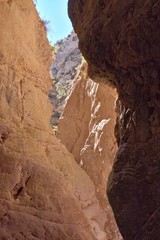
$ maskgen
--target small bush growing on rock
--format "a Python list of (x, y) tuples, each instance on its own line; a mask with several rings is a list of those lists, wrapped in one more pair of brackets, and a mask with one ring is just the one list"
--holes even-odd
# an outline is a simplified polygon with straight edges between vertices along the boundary
[(50, 21), (49, 20), (43, 19), (41, 20), (45, 27), (47, 33), (48, 32), (50, 31), (50, 25), (49, 27)]

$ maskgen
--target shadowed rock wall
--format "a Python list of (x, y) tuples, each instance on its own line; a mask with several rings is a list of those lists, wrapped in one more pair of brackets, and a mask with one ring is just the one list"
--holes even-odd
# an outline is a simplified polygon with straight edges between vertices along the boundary
[(154, 240), (159, 239), (160, 233), (160, 224), (159, 220), (160, 214), (160, 179), (159, 175), (160, 161), (160, 123), (159, 119), (160, 109), (160, 92), (159, 75), (160, 53), (160, 32), (159, 28), (160, 2), (159, 0), (126, 1), (96, 0), (77, 1), (69, 0), (69, 14), (80, 41), (80, 48), (82, 52), (89, 64), (89, 75), (96, 80), (105, 82), (116, 87), (119, 95), (116, 106), (116, 110), (118, 115), (115, 129), (115, 133), (119, 147), (113, 169), (108, 182), (108, 196), (115, 215), (116, 220), (124, 239), (131, 240)]

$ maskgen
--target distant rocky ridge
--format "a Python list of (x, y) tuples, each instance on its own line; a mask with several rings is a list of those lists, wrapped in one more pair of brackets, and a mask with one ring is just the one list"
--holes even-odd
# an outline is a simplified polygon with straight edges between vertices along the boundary
[(51, 90), (49, 92), (49, 97), (54, 107), (54, 109), (53, 113), (51, 117), (51, 124), (54, 129), (57, 125), (62, 111), (65, 104), (65, 101), (70, 92), (71, 89), (73, 85), (73, 81), (76, 75), (78, 67), (82, 62), (82, 56), (80, 51), (78, 47), (78, 40), (77, 35), (73, 32), (71, 32), (71, 34), (63, 40), (59, 41), (55, 44), (54, 49), (55, 59), (51, 66), (51, 70), (52, 86)]

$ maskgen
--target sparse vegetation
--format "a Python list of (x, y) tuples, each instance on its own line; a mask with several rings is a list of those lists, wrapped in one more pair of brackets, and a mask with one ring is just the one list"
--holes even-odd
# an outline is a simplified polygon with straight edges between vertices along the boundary
[(46, 19), (41, 19), (41, 20), (45, 27), (47, 34), (50, 30), (51, 31), (50, 25), (50, 21)]
[(63, 110), (64, 104), (65, 106), (66, 99), (70, 92), (73, 84), (74, 78), (78, 70), (78, 66), (82, 63), (82, 57), (80, 52), (78, 48), (78, 41), (77, 37), (73, 31), (67, 38), (57, 41), (55, 45), (53, 47), (52, 45), (53, 54), (55, 55), (55, 59), (51, 67), (52, 88), (49, 93), (49, 97), (54, 106), (54, 113), (52, 114), (51, 121), (51, 125), (53, 128), (54, 132), (56, 132), (59, 119)]

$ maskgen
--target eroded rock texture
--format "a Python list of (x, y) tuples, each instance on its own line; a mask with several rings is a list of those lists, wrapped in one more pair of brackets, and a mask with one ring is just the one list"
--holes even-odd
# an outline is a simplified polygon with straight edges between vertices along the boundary
[(107, 231), (112, 239), (122, 239), (119, 233), (110, 207), (106, 197), (106, 184), (108, 176), (112, 166), (114, 157), (117, 149), (117, 146), (114, 135), (114, 127), (116, 118), (114, 110), (114, 104), (116, 97), (116, 92), (106, 85), (93, 82), (87, 75), (87, 65), (85, 62), (79, 69), (73, 83), (72, 91), (68, 97), (58, 124), (58, 137), (61, 141), (73, 155), (77, 162), (86, 172), (94, 183), (96, 191), (96, 194), (102, 207), (107, 214)]
[(49, 126), (49, 119), (51, 112), (47, 95), (48, 90), (50, 86), (49, 69), (51, 60), (50, 55), (50, 49), (46, 38), (44, 25), (39, 18), (32, 1), (26, 0), (4, 1), (0, 0), (0, 105), (0, 239), (15, 240), (31, 240), (35, 239), (46, 240), (105, 240), (110, 238), (106, 232), (106, 215), (100, 207), (95, 194), (95, 189), (93, 183), (87, 175), (78, 165), (66, 148), (60, 144), (53, 134)]
[(108, 184), (108, 196), (111, 204), (120, 230), (124, 238), (128, 240), (155, 240), (159, 239), (160, 233), (160, 177), (159, 173), (160, 165), (160, 121), (159, 117), (160, 111), (160, 92), (159, 75), (160, 53), (160, 0), (127, 1), (95, 0), (77, 1), (69, 0), (69, 14), (80, 41), (80, 47), (89, 64), (89, 74), (94, 78), (117, 87), (119, 95), (116, 109), (118, 116), (115, 131), (119, 148), (110, 178)]
[(110, 172), (114, 157), (116, 153), (117, 147), (114, 135), (114, 128), (116, 116), (114, 109), (114, 105), (116, 98), (116, 92), (106, 85), (93, 82), (87, 75), (87, 65), (85, 62), (79, 69), (73, 83), (74, 85), (65, 105), (58, 126), (58, 137), (61, 141), (73, 155), (78, 163), (83, 167), (93, 180), (99, 193), (106, 199), (105, 188), (106, 186), (107, 172)]

